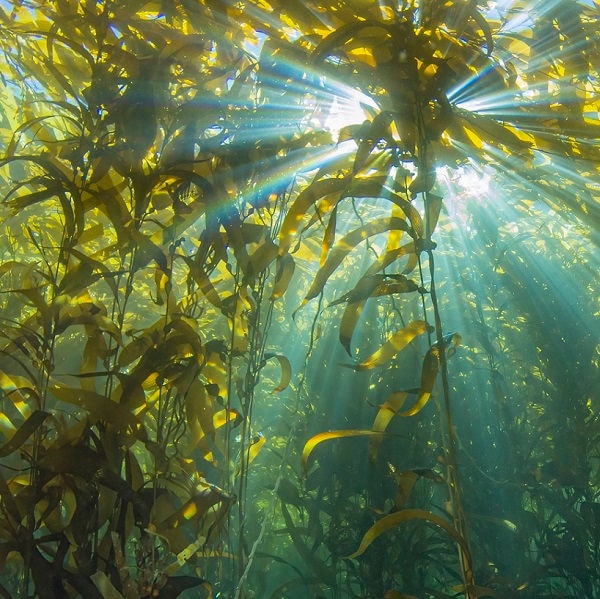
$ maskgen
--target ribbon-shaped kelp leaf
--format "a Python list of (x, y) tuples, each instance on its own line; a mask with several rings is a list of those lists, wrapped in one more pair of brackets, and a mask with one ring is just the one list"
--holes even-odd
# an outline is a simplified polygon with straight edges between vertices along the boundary
[(315, 554), (314, 549), (309, 548), (302, 538), (299, 528), (295, 526), (285, 502), (281, 501), (281, 510), (286, 524), (286, 528), (292, 540), (294, 546), (305, 563), (309, 565), (320, 579), (327, 584), (333, 586), (336, 584), (336, 578), (335, 569), (324, 562)]
[(359, 371), (372, 369), (382, 365), (391, 359), (416, 337), (428, 331), (431, 331), (431, 327), (425, 321), (417, 320), (412, 322), (392, 335), (377, 351), (364, 361), (357, 365), (344, 365)]
[(350, 232), (342, 238), (338, 242), (331, 251), (325, 263), (318, 271), (309, 290), (306, 295), (300, 307), (302, 307), (311, 299), (319, 295), (323, 289), (328, 279), (350, 252), (369, 237), (392, 230), (400, 230), (409, 231), (410, 227), (405, 220), (393, 217), (387, 218), (375, 219), (356, 229)]
[(393, 275), (377, 274), (363, 276), (352, 290), (329, 304), (330, 307), (346, 301), (348, 302), (340, 323), (339, 339), (349, 355), (351, 355), (350, 345), (353, 333), (367, 298), (400, 293), (406, 293), (419, 290), (418, 286), (414, 281), (407, 279), (402, 275)]
[(302, 454), (301, 461), (305, 473), (307, 469), (308, 460), (312, 452), (317, 445), (325, 441), (333, 439), (353, 437), (361, 436), (380, 435), (378, 432), (366, 429), (344, 429), (342, 430), (322, 432), (310, 438), (305, 444)]
[(294, 260), (290, 254), (285, 254), (277, 257), (275, 280), (270, 300), (274, 301), (280, 298), (284, 295), (291, 280), (295, 269), (295, 264)]
[(441, 528), (449, 534), (461, 547), (466, 555), (469, 555), (469, 549), (464, 539), (454, 527), (447, 520), (428, 511), (420, 509), (404, 509), (385, 516), (377, 522), (365, 533), (357, 550), (345, 559), (353, 559), (363, 554), (368, 547), (380, 536), (386, 532), (404, 522), (411, 520), (422, 520), (430, 522)]
[[(412, 416), (421, 411), (428, 401), (431, 394), (440, 365), (440, 348), (437, 342), (427, 352), (423, 360), (421, 376), (421, 383), (415, 404), (409, 409), (397, 414), (402, 417)], [(448, 350), (448, 356), (452, 355), (461, 341), (461, 336), (457, 333), (451, 333), (443, 337), (442, 343), (444, 350)]]
[(291, 245), (292, 241), (298, 230), (300, 222), (303, 220), (308, 209), (320, 199), (334, 193), (342, 193), (350, 180), (346, 178), (330, 178), (319, 180), (314, 182), (300, 193), (288, 211), (282, 225), (279, 237), (279, 252), (281, 256), (287, 253)]
[(6, 457), (22, 446), (25, 441), (38, 429), (50, 414), (46, 412), (38, 410), (32, 413), (29, 417), (6, 443), (0, 447), (0, 458)]
[(122, 405), (96, 392), (79, 388), (74, 388), (54, 383), (51, 387), (52, 394), (62, 401), (79, 406), (87, 411), (92, 424), (101, 421), (108, 422), (117, 430), (130, 434), (138, 440), (144, 441), (148, 439), (147, 433), (140, 419)]
[(374, 461), (376, 457), (378, 449), (383, 439), (383, 435), (389, 423), (404, 403), (408, 394), (408, 392), (398, 391), (392, 393), (380, 407), (373, 424), (372, 430), (380, 434), (372, 437), (369, 442), (369, 460)]
[(428, 193), (426, 196), (425, 207), (427, 216), (428, 236), (430, 238), (436, 228), (443, 203), (443, 198), (432, 193)]
[(338, 205), (337, 202), (331, 213), (324, 234), (322, 244), (322, 248), (319, 266), (322, 267), (325, 263), (330, 250), (334, 243), (337, 223), (337, 209)]
[(291, 379), (292, 371), (291, 365), (287, 357), (279, 354), (269, 353), (265, 353), (264, 356), (265, 360), (270, 360), (268, 359), (275, 358), (279, 362), (281, 369), (281, 376), (279, 384), (272, 390), (272, 393), (277, 393), (285, 389), (289, 384)]
[(200, 290), (207, 300), (214, 306), (219, 309), (221, 309), (221, 300), (218, 293), (209, 278), (202, 265), (196, 260), (191, 257), (182, 255), (182, 257), (186, 263), (189, 269), (189, 275), (193, 281), (197, 284)]

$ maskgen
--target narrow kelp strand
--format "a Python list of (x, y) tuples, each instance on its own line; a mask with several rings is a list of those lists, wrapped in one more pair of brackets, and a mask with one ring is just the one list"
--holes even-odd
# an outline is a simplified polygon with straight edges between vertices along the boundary
[(435, 323), (441, 370), (445, 417), (446, 421), (447, 445), (446, 450), (449, 493), (452, 503), (454, 524), (457, 531), (464, 541), (464, 545), (458, 544), (459, 559), (465, 586), (465, 599), (476, 599), (475, 582), (472, 569), (472, 559), (465, 516), (462, 506), (459, 480), (458, 475), (453, 422), (451, 412), (446, 353), (443, 341), (442, 326), (437, 297), (434, 274), (435, 268), (433, 252), (430, 248), (427, 252), (431, 279), (430, 286), (430, 292), (434, 313)]

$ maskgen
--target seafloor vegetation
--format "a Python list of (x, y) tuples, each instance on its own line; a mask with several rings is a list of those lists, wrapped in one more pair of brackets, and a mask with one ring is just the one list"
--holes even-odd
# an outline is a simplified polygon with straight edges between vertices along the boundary
[(600, 287), (599, 6), (597, 0), (350, 0), (293, 2), (281, 0), (106, 0), (0, 0), (0, 597), (52, 599), (231, 598), (235, 599), (600, 598)]

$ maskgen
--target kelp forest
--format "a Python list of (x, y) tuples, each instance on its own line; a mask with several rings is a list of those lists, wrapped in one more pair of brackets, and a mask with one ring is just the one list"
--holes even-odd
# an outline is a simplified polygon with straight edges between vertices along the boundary
[(0, 0), (0, 599), (551, 599), (600, 597), (600, 7), (598, 0), (151, 0)]

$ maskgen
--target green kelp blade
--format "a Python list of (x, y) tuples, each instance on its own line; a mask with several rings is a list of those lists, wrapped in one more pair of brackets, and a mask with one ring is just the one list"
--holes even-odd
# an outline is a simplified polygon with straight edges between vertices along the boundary
[(408, 392), (398, 391), (392, 393), (380, 407), (373, 424), (372, 430), (380, 434), (371, 438), (369, 442), (369, 460), (374, 461), (376, 457), (378, 449), (383, 439), (383, 435), (389, 423), (404, 403), (408, 395)]
[(382, 518), (377, 522), (365, 533), (357, 550), (352, 554), (346, 557), (346, 559), (353, 559), (363, 554), (368, 547), (380, 536), (386, 532), (404, 522), (411, 520), (422, 520), (430, 522), (445, 530), (454, 540), (456, 540), (468, 556), (468, 548), (464, 539), (452, 525), (446, 520), (441, 517), (422, 509), (404, 509), (388, 515)]
[(375, 368), (384, 364), (392, 358), (417, 336), (423, 334), (429, 329), (429, 325), (424, 321), (418, 320), (412, 322), (392, 335), (377, 351), (364, 361), (353, 367), (356, 370), (366, 370)]
[(333, 439), (363, 436), (377, 435), (382, 434), (375, 431), (362, 429), (344, 429), (342, 430), (322, 432), (310, 438), (306, 443), (303, 449), (301, 461), (305, 472), (307, 469), (308, 459), (316, 446), (325, 441)]

